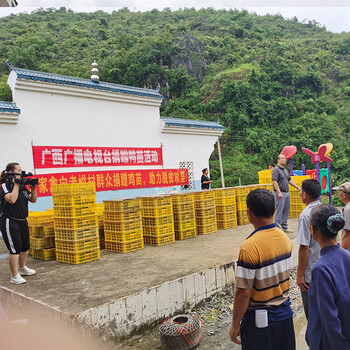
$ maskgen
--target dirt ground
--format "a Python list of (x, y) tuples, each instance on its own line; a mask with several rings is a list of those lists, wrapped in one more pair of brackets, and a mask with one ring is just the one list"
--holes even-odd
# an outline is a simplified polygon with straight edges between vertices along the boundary
[[(77, 265), (66, 264), (53, 261), (45, 261), (28, 258), (27, 265), (37, 271), (35, 275), (26, 277), (27, 283), (20, 285), (10, 284), (10, 272), (7, 261), (0, 262), (0, 285), (45, 303), (62, 311), (74, 314), (99, 305), (142, 291), (147, 288), (155, 286), (214, 266), (232, 262), (237, 258), (240, 245), (253, 230), (253, 226), (249, 224), (230, 229), (222, 230), (206, 235), (201, 235), (191, 239), (176, 242), (159, 247), (147, 246), (142, 250), (125, 254), (115, 253), (101, 250), (101, 259), (88, 263)], [(289, 235), (292, 240), (296, 237), (297, 225), (297, 219), (289, 219), (289, 225), (295, 232)], [(0, 254), (8, 252), (3, 242), (0, 238)]]

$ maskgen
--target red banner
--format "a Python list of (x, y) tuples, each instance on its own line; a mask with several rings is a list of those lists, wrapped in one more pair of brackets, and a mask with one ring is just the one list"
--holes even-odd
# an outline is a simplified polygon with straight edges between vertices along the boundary
[(126, 189), (146, 188), (155, 187), (169, 187), (188, 184), (188, 169), (160, 169), (158, 170), (136, 170), (114, 171), (87, 172), (73, 173), (65, 173), (36, 175), (32, 177), (39, 179), (39, 184), (37, 188), (38, 197), (51, 196), (51, 184), (72, 183), (76, 183), (95, 182), (97, 191), (119, 190)]
[(118, 166), (130, 166), (163, 165), (162, 148), (126, 148), (104, 147), (83, 147), (37, 146), (33, 146), (34, 169), (45, 168), (80, 167)]

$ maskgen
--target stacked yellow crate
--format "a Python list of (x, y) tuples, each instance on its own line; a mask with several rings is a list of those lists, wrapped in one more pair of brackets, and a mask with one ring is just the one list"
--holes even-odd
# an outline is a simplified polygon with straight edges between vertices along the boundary
[[(293, 187), (289, 185), (290, 199), (291, 207), (290, 205), (289, 217), (292, 218), (298, 218), (303, 209), (307, 206), (302, 202), (299, 191)], [(303, 176), (292, 176), (291, 178), (300, 188), (302, 183), (305, 179), (310, 179), (310, 175), (305, 175)]]
[(104, 204), (102, 203), (100, 203), (96, 205), (97, 207), (97, 211), (99, 226), (99, 235), (100, 249), (104, 249), (105, 247), (105, 240), (104, 231), (103, 218)]
[(235, 194), (235, 188), (223, 188), (219, 189), (215, 189), (216, 212), (217, 220), (217, 224), (219, 229), (226, 229), (238, 226), (237, 225), (236, 199)]
[(256, 186), (258, 187), (255, 188), (260, 188), (265, 189), (273, 193), (273, 187), (272, 183), (268, 183), (264, 184), (260, 184)]
[(76, 183), (74, 184), (66, 184), (54, 185), (51, 187), (53, 198), (54, 221), (56, 248), (56, 261), (74, 264), (78, 264), (100, 259), (99, 235), (98, 228), (98, 219), (96, 205), (96, 198), (95, 183)]
[(250, 223), (249, 222), (247, 214), (247, 211), (246, 198), (248, 194), (252, 189), (251, 186), (237, 186), (239, 187), (235, 187), (236, 199), (237, 220), (238, 225), (242, 225)]
[(43, 260), (55, 260), (55, 243), (54, 234), (53, 213), (52, 209), (45, 212), (29, 212), (28, 219), (27, 219), (29, 227), (30, 241), (30, 249), (29, 253), (35, 258)]
[(144, 248), (141, 214), (141, 200), (134, 198), (132, 199), (121, 199), (105, 200), (104, 205), (103, 220), (104, 226), (105, 246), (105, 250), (122, 253), (126, 253), (142, 249)]
[(194, 237), (197, 235), (195, 214), (194, 199), (194, 194), (190, 192), (186, 193), (172, 194), (173, 211), (174, 218), (175, 240), (181, 240)]
[(142, 205), (142, 218), (144, 238), (144, 243), (148, 245), (158, 246), (174, 242), (175, 241), (173, 212), (172, 201), (172, 197), (168, 195), (162, 195), (160, 196), (148, 196), (140, 197)]
[(271, 184), (272, 182), (272, 170), (267, 169), (258, 172), (259, 180), (259, 184)]
[(204, 190), (200, 191), (194, 192), (195, 206), (196, 218), (197, 230), (197, 234), (207, 234), (212, 233), (217, 231), (216, 203), (215, 200), (215, 190)]

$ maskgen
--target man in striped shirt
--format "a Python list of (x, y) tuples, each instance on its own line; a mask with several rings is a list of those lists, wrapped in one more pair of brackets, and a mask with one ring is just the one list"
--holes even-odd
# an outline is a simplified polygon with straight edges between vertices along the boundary
[[(288, 236), (273, 223), (273, 217), (275, 209), (274, 196), (268, 190), (257, 189), (250, 192), (247, 197), (247, 211), (249, 220), (255, 229), (241, 246), (237, 263), (235, 296), (233, 318), (229, 331), (232, 341), (242, 345), (242, 350), (295, 350), (295, 339), (293, 323), (293, 316), (288, 295), (289, 291), (289, 280), (291, 261), (292, 244)], [(240, 335), (241, 341), (236, 338)]]

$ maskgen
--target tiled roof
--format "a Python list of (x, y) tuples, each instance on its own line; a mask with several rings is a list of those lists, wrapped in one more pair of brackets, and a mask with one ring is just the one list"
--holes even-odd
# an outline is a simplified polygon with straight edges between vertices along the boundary
[(165, 123), (165, 126), (184, 127), (191, 128), (210, 129), (225, 130), (225, 127), (220, 124), (221, 123), (215, 122), (197, 120), (193, 120), (177, 118), (171, 118), (161, 117), (161, 121), (162, 119)]
[(49, 73), (35, 71), (14, 67), (7, 59), (6, 63), (10, 70), (17, 72), (17, 79), (24, 79), (58, 84), (63, 85), (68, 85), (94, 89), (99, 90), (110, 91), (119, 93), (126, 94), (141, 96), (150, 98), (154, 98), (163, 99), (163, 96), (155, 90), (134, 87), (128, 86), (105, 82), (93, 82), (92, 80), (73, 77)]
[(13, 113), (20, 114), (20, 109), (18, 109), (16, 105), (12, 102), (2, 101), (0, 101), (0, 112)]

